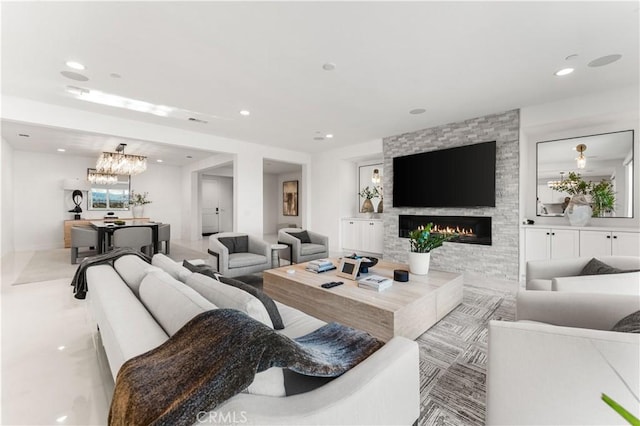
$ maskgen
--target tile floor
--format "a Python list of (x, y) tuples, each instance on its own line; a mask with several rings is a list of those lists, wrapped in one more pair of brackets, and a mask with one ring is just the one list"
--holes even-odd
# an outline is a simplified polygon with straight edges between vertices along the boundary
[[(87, 301), (75, 299), (70, 285), (71, 275), (67, 278), (17, 285), (13, 285), (35, 252), (14, 252), (4, 256), (1, 263), (0, 314), (1, 369), (0, 374), (1, 386), (0, 421), (1, 425), (105, 425), (114, 384), (102, 349), (96, 350), (101, 347), (95, 325), (86, 308)], [(208, 240), (171, 242), (195, 250), (206, 252)]]

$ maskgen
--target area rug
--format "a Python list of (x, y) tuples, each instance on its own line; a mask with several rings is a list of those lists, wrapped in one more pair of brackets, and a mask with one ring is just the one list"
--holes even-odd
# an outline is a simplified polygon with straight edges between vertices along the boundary
[(515, 297), (511, 294), (492, 289), (465, 284), (462, 303), (444, 318), (417, 339), (420, 350), (420, 378), (421, 412), (417, 424), (445, 426), (450, 425), (484, 425), (485, 413), (486, 378), (486, 367), (488, 344), (488, 321), (493, 320), (502, 320), (513, 321), (515, 316)]

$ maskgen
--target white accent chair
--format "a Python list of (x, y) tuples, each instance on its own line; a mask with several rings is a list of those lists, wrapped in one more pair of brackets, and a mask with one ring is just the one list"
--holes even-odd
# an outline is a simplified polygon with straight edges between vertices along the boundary
[[(288, 260), (292, 263), (304, 263), (316, 259), (327, 258), (329, 255), (329, 248), (328, 237), (314, 232), (297, 228), (285, 228), (278, 231), (278, 242), (289, 246), (289, 249), (282, 250), (279, 258)], [(294, 235), (302, 232), (308, 234), (309, 240), (307, 241), (303, 238), (302, 240)]]
[[(71, 258), (71, 264), (76, 264), (79, 257), (93, 256), (97, 254), (98, 240), (98, 231), (90, 227), (74, 226), (71, 229), (71, 250), (70, 254)], [(79, 248), (87, 248), (88, 250), (81, 253), (80, 255)]]
[(600, 399), (604, 392), (638, 418), (640, 411), (640, 405), (631, 392), (640, 395), (640, 334), (609, 331), (619, 320), (640, 309), (640, 296), (620, 294), (604, 294), (522, 290), (517, 295), (516, 322), (490, 321), (487, 370), (486, 425), (516, 425), (525, 424), (548, 425), (580, 425), (625, 424), (625, 420)]
[(271, 260), (271, 245), (265, 241), (256, 237), (244, 233), (228, 232), (214, 234), (209, 237), (209, 246), (208, 253), (216, 258), (217, 271), (226, 276), (233, 277), (263, 271), (272, 267)]
[(153, 255), (153, 238), (152, 229), (149, 227), (126, 227), (128, 228), (116, 229), (113, 234), (113, 248), (127, 247), (142, 251), (148, 255)]

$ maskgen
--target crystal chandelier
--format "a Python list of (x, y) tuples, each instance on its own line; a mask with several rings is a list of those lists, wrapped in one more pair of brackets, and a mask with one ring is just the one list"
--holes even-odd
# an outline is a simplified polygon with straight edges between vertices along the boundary
[(145, 171), (147, 166), (146, 157), (142, 156), (126, 154), (124, 152), (126, 145), (122, 143), (118, 145), (115, 153), (111, 152), (103, 152), (98, 159), (96, 166), (96, 171), (99, 173), (114, 175), (133, 175), (141, 173)]
[(103, 185), (112, 185), (118, 183), (118, 179), (117, 175), (97, 172), (96, 169), (88, 169), (87, 175), (87, 179), (90, 183), (94, 184)]

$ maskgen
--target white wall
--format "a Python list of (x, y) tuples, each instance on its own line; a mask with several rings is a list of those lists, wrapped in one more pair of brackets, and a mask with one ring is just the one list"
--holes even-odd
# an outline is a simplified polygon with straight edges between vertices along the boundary
[[(14, 246), (16, 251), (31, 250), (42, 250), (63, 247), (63, 221), (73, 219), (73, 214), (67, 211), (75, 205), (71, 200), (71, 192), (62, 189), (62, 181), (66, 179), (86, 179), (86, 169), (95, 165), (95, 158), (72, 156), (65, 154), (40, 153), (14, 150), (13, 177), (16, 186), (13, 197), (14, 235)], [(132, 177), (132, 189), (138, 192), (149, 192), (149, 198), (153, 202), (145, 206), (145, 215), (155, 220), (172, 224), (172, 238), (180, 238), (181, 218), (181, 208), (179, 196), (180, 186), (180, 169), (176, 167), (150, 164), (146, 172)], [(104, 211), (88, 211), (86, 192), (81, 206), (83, 218), (100, 218), (104, 216)], [(132, 217), (131, 211), (115, 211), (118, 217)]]
[(265, 174), (263, 178), (263, 228), (265, 234), (276, 234), (277, 232), (279, 202), (278, 193), (280, 192), (278, 184), (278, 175), (270, 174)]
[(340, 218), (356, 216), (359, 210), (357, 191), (358, 183), (357, 164), (364, 155), (382, 155), (382, 140), (375, 140), (369, 142), (345, 147), (330, 151), (314, 156), (311, 163), (310, 182), (310, 224), (306, 227), (329, 237), (329, 248), (332, 253), (339, 252), (341, 245), (341, 239)]
[(640, 182), (639, 178), (640, 162), (639, 136), (640, 122), (639, 98), (640, 90), (639, 86), (587, 95), (539, 105), (521, 108), (521, 151), (520, 214), (522, 219), (526, 218), (535, 220), (536, 224), (547, 224), (552, 225), (567, 224), (566, 218), (550, 217), (536, 217), (536, 142), (624, 130), (634, 130), (634, 174), (635, 178), (634, 199), (634, 218), (592, 218), (590, 224), (594, 226), (629, 227), (640, 228)]
[(14, 250), (14, 219), (13, 208), (14, 202), (13, 198), (14, 194), (13, 175), (13, 156), (14, 150), (5, 139), (2, 138), (0, 152), (0, 188), (1, 192), (0, 203), (0, 257)]

